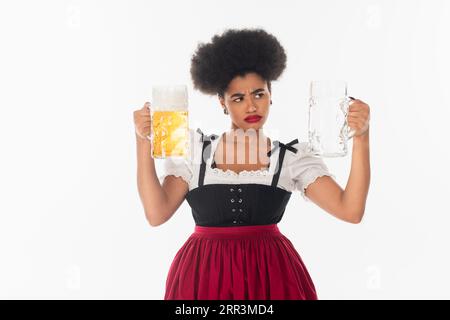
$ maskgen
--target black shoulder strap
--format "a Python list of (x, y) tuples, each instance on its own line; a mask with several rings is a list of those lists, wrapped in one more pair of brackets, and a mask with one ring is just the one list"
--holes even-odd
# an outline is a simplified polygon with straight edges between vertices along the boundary
[(272, 181), (271, 186), (276, 187), (278, 184), (279, 179), (281, 172), (282, 165), (286, 151), (287, 150), (291, 151), (292, 152), (297, 153), (298, 150), (296, 148), (292, 147), (292, 145), (298, 143), (298, 139), (295, 139), (290, 142), (286, 144), (284, 144), (278, 141), (274, 141), (275, 147), (266, 154), (269, 156), (278, 148), (280, 148), (280, 150), (277, 162), (275, 169), (275, 174), (273, 177)]
[(213, 134), (209, 135), (205, 135), (199, 128), (197, 128), (197, 132), (201, 134), (202, 147), (201, 158), (201, 162), (199, 174), (198, 186), (203, 186), (204, 184), (204, 180), (206, 168), (206, 163), (207, 159), (209, 159), (211, 152), (211, 140), (218, 138), (218, 135)]

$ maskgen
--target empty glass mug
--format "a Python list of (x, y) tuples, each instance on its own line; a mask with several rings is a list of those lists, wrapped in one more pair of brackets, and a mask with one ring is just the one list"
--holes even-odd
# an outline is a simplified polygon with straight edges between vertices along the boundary
[(347, 155), (348, 151), (347, 141), (353, 137), (355, 132), (348, 127), (347, 116), (350, 103), (353, 100), (347, 96), (347, 84), (345, 81), (333, 80), (320, 80), (318, 81), (311, 81), (310, 86), (309, 109), (308, 136), (309, 140), (308, 151), (314, 155), (325, 157), (338, 157)]
[(189, 153), (189, 137), (188, 114), (188, 99), (187, 86), (183, 85), (159, 85), (152, 87), (151, 120), (151, 133), (150, 135), (152, 155), (153, 158), (187, 158)]

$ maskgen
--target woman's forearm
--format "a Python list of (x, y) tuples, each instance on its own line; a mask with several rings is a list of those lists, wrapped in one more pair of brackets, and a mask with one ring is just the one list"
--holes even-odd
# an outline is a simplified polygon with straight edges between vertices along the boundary
[(159, 181), (155, 167), (154, 160), (151, 155), (151, 144), (150, 140), (144, 140), (136, 135), (137, 159), (137, 180), (139, 195), (144, 208), (146, 217), (150, 224), (156, 224), (165, 214), (164, 210), (166, 201), (166, 195)]
[(350, 174), (347, 183), (346, 187), (342, 195), (342, 202), (346, 212), (349, 216), (349, 220), (355, 222), (360, 222), (364, 214), (366, 201), (370, 183), (370, 165), (369, 130), (364, 134), (353, 138), (352, 158)]

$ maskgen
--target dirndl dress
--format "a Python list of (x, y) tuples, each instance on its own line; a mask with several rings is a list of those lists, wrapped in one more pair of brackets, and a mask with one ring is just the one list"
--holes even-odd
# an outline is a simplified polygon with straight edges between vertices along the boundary
[[(275, 147), (268, 152), (269, 158), (277, 154), (276, 170), (267, 171), (272, 183), (245, 183), (229, 180), (224, 183), (205, 183), (205, 172), (212, 168), (210, 164), (211, 144), (218, 136), (213, 134), (206, 136), (198, 129), (201, 134), (202, 152), (201, 163), (195, 172), (195, 165), (189, 168), (193, 176), (198, 178), (198, 184), (187, 193), (186, 199), (192, 209), (195, 225), (194, 230), (176, 254), (171, 264), (166, 280), (165, 300), (318, 300), (314, 283), (300, 255), (290, 240), (280, 232), (278, 225), (284, 213), (292, 192), (278, 186), (286, 151), (297, 152), (293, 145), (299, 143), (297, 139), (285, 144), (274, 141)], [(328, 174), (324, 165), (317, 176)], [(179, 171), (175, 175), (183, 176)]]

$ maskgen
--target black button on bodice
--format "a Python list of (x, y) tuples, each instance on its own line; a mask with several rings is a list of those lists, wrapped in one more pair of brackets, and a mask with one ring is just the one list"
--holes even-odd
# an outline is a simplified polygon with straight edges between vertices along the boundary
[[(234, 203), (237, 201), (236, 207), (231, 208), (231, 212), (234, 213), (239, 209), (238, 214), (233, 216), (235, 217), (234, 218), (233, 223), (235, 224), (239, 223), (240, 224), (246, 223), (245, 222), (241, 216), (241, 215), (244, 211), (243, 210), (240, 206), (241, 203), (242, 205), (243, 199), (241, 198), (242, 194), (240, 194), (239, 197), (239, 198), (233, 196), (232, 201), (230, 202)], [(231, 193), (235, 193), (236, 190), (240, 193), (242, 192), (242, 188), (241, 188), (237, 186), (235, 187), (231, 187), (230, 189)]]

